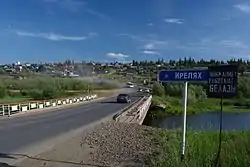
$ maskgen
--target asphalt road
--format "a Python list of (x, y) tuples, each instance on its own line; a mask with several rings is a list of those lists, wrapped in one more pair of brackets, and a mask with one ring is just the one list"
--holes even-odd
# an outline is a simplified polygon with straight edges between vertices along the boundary
[[(87, 126), (92, 123), (110, 115), (110, 114), (114, 114), (118, 111), (123, 108), (129, 104), (122, 104), (116, 103), (116, 98), (115, 97), (111, 98), (108, 98), (104, 100), (88, 103), (81, 105), (45, 112), (38, 112), (34, 114), (29, 114), (19, 117), (12, 117), (8, 119), (0, 119), (0, 162), (3, 161), (4, 157), (1, 157), (1, 153), (20, 153), (20, 150), (24, 150), (30, 146), (34, 145), (38, 145), (39, 143), (48, 139), (52, 139), (56, 137), (81, 127)], [(132, 101), (135, 101), (140, 95), (136, 93), (131, 94)]]

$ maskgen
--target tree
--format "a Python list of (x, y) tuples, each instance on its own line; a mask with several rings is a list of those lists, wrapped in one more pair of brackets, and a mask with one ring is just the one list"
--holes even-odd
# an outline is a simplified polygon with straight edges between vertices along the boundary
[(241, 65), (239, 66), (239, 70), (238, 70), (240, 74), (241, 72), (241, 75), (244, 75), (244, 72), (246, 72), (247, 68), (245, 65)]
[(165, 95), (165, 91), (164, 87), (160, 84), (158, 83), (156, 83), (153, 85), (152, 92), (153, 95), (163, 97)]

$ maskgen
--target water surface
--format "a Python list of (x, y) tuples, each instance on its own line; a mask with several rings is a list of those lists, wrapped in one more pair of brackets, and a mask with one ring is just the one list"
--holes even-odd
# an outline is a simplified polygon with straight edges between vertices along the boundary
[[(206, 112), (208, 113), (204, 113), (192, 115), (187, 116), (187, 128), (190, 128), (196, 130), (218, 130), (219, 128), (220, 116), (220, 112)], [(250, 113), (229, 113), (224, 112), (223, 115), (223, 130), (250, 130)], [(180, 115), (178, 116), (169, 116), (163, 119), (159, 122), (159, 127), (164, 128), (170, 129), (181, 128), (182, 124), (182, 116)]]

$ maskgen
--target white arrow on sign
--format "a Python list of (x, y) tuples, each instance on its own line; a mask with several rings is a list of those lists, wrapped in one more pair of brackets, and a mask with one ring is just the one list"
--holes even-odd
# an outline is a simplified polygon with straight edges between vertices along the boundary
[(165, 79), (168, 78), (168, 74), (166, 74), (165, 77)]

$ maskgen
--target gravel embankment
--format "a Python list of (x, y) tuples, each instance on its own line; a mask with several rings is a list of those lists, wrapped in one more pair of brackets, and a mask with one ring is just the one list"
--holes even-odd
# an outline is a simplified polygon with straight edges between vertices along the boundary
[(82, 142), (87, 144), (98, 148), (96, 152), (92, 154), (90, 163), (94, 163), (99, 165), (110, 166), (125, 166), (129, 165), (138, 166), (142, 166), (142, 164), (148, 164), (148, 161), (153, 152), (152, 141), (152, 136), (150, 136), (148, 132), (153, 130), (153, 128), (134, 124), (116, 123), (106, 123), (101, 126), (97, 127), (94, 132), (91, 133), (82, 138)]
[[(155, 128), (133, 124), (119, 123), (111, 121), (113, 122), (102, 123), (87, 133), (81, 134), (73, 139), (66, 143), (62, 143), (49, 151), (42, 154), (37, 157), (45, 159), (50, 159), (50, 161), (40, 161), (29, 159), (23, 161), (17, 166), (24, 167), (29, 167), (27, 166), (38, 167), (42, 166), (45, 167), (75, 167), (86, 166), (91, 167), (95, 166), (106, 167), (137, 167), (148, 166), (150, 158), (154, 152), (156, 147), (153, 145), (152, 138), (152, 132), (156, 130)], [(73, 163), (63, 163), (65, 162), (75, 162)]]

